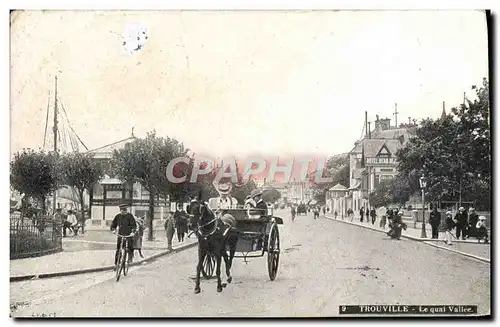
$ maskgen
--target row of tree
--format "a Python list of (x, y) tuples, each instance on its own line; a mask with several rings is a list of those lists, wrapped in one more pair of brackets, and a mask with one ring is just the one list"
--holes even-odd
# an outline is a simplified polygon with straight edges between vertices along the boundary
[[(106, 163), (101, 163), (93, 158), (92, 154), (72, 153), (61, 155), (50, 152), (27, 150), (15, 154), (10, 164), (10, 177), (11, 185), (15, 190), (25, 194), (25, 198), (35, 198), (41, 205), (42, 214), (46, 213), (46, 198), (57, 189), (64, 185), (74, 188), (78, 195), (81, 210), (85, 208), (84, 197), (85, 191), (91, 194), (95, 185), (106, 174), (120, 178), (130, 189), (135, 182), (139, 182), (149, 193), (149, 239), (152, 239), (155, 199), (161, 196), (175, 202), (185, 202), (189, 200), (189, 196), (196, 194), (201, 190), (205, 200), (219, 195), (212, 184), (215, 177), (215, 170), (210, 174), (200, 175), (195, 183), (191, 183), (188, 177), (184, 183), (172, 183), (167, 178), (167, 168), (172, 159), (187, 156), (189, 150), (180, 142), (172, 138), (157, 136), (154, 130), (143, 139), (137, 138), (126, 144), (124, 148), (115, 151), (110, 161)], [(232, 194), (241, 204), (256, 186), (255, 182), (251, 180), (247, 183), (235, 186)], [(195, 164), (195, 160), (192, 156), (189, 164), (179, 163), (174, 168), (174, 177), (190, 176)], [(279, 198), (279, 193), (268, 190), (263, 194), (266, 199), (273, 202)], [(229, 181), (224, 179), (220, 182)]]
[(474, 100), (464, 99), (464, 103), (457, 107), (452, 109), (452, 113), (438, 119), (423, 119), (417, 129), (415, 137), (411, 138), (407, 144), (397, 152), (398, 174), (396, 178), (386, 181), (382, 181), (370, 196), (370, 203), (376, 206), (385, 205), (392, 203), (404, 204), (412, 194), (420, 191), (419, 179), (424, 175), (427, 180), (426, 194), (428, 199), (433, 202), (444, 201), (472, 201), (475, 207), (485, 210), (490, 210), (491, 194), (491, 150), (489, 81), (484, 77), (481, 87), (473, 86), (477, 96)]
[(329, 183), (319, 184), (313, 185), (312, 192), (313, 192), (312, 196), (314, 200), (316, 200), (318, 204), (323, 205), (326, 201), (326, 192), (332, 187), (338, 184), (340, 184), (346, 187), (349, 187), (350, 181), (349, 154), (341, 154), (332, 157), (327, 160), (326, 165), (326, 172), (325, 177), (331, 177), (332, 181)]

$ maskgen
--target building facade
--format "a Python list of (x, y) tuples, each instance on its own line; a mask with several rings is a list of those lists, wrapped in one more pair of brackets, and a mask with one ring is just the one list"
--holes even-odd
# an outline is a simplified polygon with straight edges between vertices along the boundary
[[(149, 207), (149, 193), (140, 183), (136, 182), (131, 185), (125, 183), (114, 176), (105, 175), (103, 179), (94, 186), (92, 193), (88, 195), (88, 199), (85, 203), (90, 203), (91, 219), (90, 223), (92, 227), (109, 227), (113, 218), (119, 213), (118, 205), (124, 202), (129, 203), (131, 213), (137, 217), (148, 217)], [(130, 137), (87, 152), (103, 164), (105, 168), (109, 168), (111, 158), (114, 150), (118, 150), (124, 148), (128, 143), (133, 141), (136, 137), (132, 136)], [(169, 200), (159, 196), (155, 200), (154, 218), (156, 224), (161, 224), (161, 221), (170, 210), (170, 205)], [(109, 169), (104, 170), (109, 171)]]
[(404, 146), (415, 133), (416, 125), (402, 125), (395, 127), (390, 127), (390, 119), (379, 119), (377, 114), (377, 119), (375, 122), (375, 129), (369, 132), (360, 140), (356, 142), (353, 149), (349, 152), (350, 168), (350, 176), (349, 195), (351, 204), (350, 206), (354, 212), (359, 212), (360, 208), (370, 208), (369, 195), (379, 184), (383, 180), (392, 178), (398, 174), (397, 169), (396, 154), (397, 150)]

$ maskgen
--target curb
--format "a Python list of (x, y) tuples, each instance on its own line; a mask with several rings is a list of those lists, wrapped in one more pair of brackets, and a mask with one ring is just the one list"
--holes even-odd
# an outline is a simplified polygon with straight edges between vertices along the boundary
[[(10, 277), (10, 282), (16, 282), (29, 280), (34, 279), (42, 279), (58, 277), (73, 275), (106, 271), (113, 270), (115, 266), (111, 265), (112, 266), (107, 266), (101, 267), (84, 269), (69, 271), (52, 273), (48, 273), (36, 275), (27, 275)], [(195, 246), (199, 243), (197, 241), (190, 244), (180, 246), (170, 251), (167, 250), (133, 263), (128, 266), (132, 267), (135, 266), (140, 265), (144, 262), (158, 259), (158, 258), (169, 254), (173, 254), (190, 248)]]
[[(452, 252), (466, 256), (483, 262), (490, 263), (490, 259), (485, 258), (477, 256), (467, 253), (452, 249), (431, 243), (431, 241), (436, 241), (436, 239), (424, 239), (411, 236), (407, 235), (401, 235), (401, 237), (426, 244), (434, 247)], [(377, 228), (369, 226), (365, 226), (352, 223), (348, 221), (336, 219), (332, 217), (325, 215), (324, 217), (331, 220), (336, 221), (342, 222), (347, 224), (361, 227), (375, 231), (380, 232), (385, 234), (386, 232)], [(461, 242), (464, 243), (470, 243), (475, 244), (475, 242)]]

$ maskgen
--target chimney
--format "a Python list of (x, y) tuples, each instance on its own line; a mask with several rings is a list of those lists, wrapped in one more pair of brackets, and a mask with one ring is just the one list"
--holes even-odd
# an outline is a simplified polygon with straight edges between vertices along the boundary
[(368, 130), (369, 139), (371, 139), (371, 122), (368, 122), (368, 127), (369, 125)]

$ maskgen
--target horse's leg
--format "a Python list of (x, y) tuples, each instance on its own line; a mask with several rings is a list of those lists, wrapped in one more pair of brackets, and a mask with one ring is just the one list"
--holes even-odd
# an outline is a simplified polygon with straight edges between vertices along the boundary
[(199, 243), (198, 250), (198, 262), (196, 270), (196, 275), (195, 294), (196, 294), (200, 293), (201, 289), (200, 288), (200, 278), (201, 268), (202, 270), (203, 259), (205, 255), (205, 251), (206, 250), (202, 249), (202, 245), (203, 244)]
[(221, 273), (221, 257), (222, 257), (221, 253), (220, 244), (217, 250), (219, 251), (215, 251), (216, 261), (216, 266), (217, 284), (217, 292), (222, 292), (222, 284), (220, 275)]

